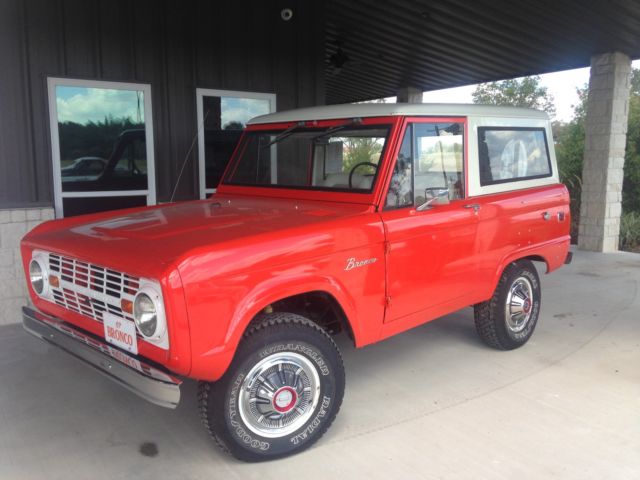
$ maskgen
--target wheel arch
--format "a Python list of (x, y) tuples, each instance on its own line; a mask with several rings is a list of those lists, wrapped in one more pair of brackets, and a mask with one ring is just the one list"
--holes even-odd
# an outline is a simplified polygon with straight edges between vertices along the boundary
[(239, 304), (229, 325), (225, 344), (234, 350), (237, 346), (245, 332), (260, 313), (272, 311), (286, 311), (299, 314), (306, 317), (304, 309), (305, 303), (314, 311), (314, 307), (324, 306), (334, 315), (333, 322), (330, 315), (324, 318), (308, 318), (331, 332), (346, 331), (356, 344), (360, 332), (354, 320), (356, 316), (356, 310), (354, 302), (345, 289), (341, 288), (340, 284), (328, 278), (321, 278), (305, 279), (296, 278), (285, 281), (269, 282), (256, 288)]
[(545, 273), (549, 273), (551, 270), (550, 264), (546, 256), (538, 252), (534, 253), (529, 253), (519, 252), (506, 257), (499, 265), (495, 272), (494, 277), (492, 280), (491, 289), (491, 293), (495, 290), (502, 275), (508, 265), (524, 260), (528, 260), (534, 262), (544, 263), (546, 269)]

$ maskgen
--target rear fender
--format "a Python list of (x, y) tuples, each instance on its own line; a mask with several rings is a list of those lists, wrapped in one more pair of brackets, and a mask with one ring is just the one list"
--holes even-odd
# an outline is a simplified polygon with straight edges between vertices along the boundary
[(545, 263), (546, 271), (545, 273), (549, 273), (557, 269), (565, 263), (570, 244), (570, 237), (568, 237), (549, 242), (542, 245), (538, 245), (534, 248), (514, 252), (503, 258), (495, 272), (492, 284), (491, 292), (493, 293), (505, 268), (511, 263), (519, 260), (526, 259), (534, 261), (541, 261)]

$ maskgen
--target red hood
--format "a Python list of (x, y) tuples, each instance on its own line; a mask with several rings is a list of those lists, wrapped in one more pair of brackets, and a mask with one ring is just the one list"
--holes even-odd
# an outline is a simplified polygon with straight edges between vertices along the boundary
[[(228, 196), (218, 196), (213, 199), (173, 204), (125, 212), (116, 212), (49, 222), (29, 233), (24, 240), (26, 245), (60, 253), (137, 275), (158, 277), (170, 267), (175, 266), (197, 254), (215, 254), (221, 257), (236, 255), (235, 261), (249, 260), (250, 252), (260, 252), (262, 261), (270, 248), (285, 247), (291, 250), (297, 247), (297, 252), (309, 254), (321, 245), (332, 251), (366, 243), (366, 238), (345, 234), (345, 219), (368, 217), (365, 223), (374, 221), (369, 215), (361, 215), (373, 211), (372, 206), (326, 202)], [(334, 224), (343, 234), (332, 234), (330, 224)], [(304, 238), (304, 248), (294, 244)], [(321, 223), (328, 225), (308, 228), (312, 225)], [(237, 257), (241, 249), (243, 258)]]

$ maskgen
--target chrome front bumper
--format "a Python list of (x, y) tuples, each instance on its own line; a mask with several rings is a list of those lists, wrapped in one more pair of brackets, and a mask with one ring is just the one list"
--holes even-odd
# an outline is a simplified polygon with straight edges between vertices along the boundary
[(94, 368), (112, 380), (136, 394), (153, 403), (168, 408), (175, 408), (180, 400), (180, 388), (181, 380), (141, 361), (135, 357), (128, 354), (55, 318), (28, 307), (23, 307), (23, 326), (26, 331), (48, 343), (60, 348)]

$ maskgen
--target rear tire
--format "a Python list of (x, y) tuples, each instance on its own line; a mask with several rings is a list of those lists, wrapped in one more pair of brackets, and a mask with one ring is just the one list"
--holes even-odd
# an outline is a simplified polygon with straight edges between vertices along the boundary
[(541, 302), (541, 294), (539, 277), (533, 263), (528, 260), (522, 260), (509, 264), (505, 269), (491, 299), (485, 302), (475, 305), (474, 312), (476, 329), (480, 337), (487, 345), (500, 350), (509, 350), (517, 348), (525, 344), (533, 334), (538, 319)]
[(297, 453), (309, 447), (321, 437), (331, 424), (340, 408), (344, 393), (345, 377), (341, 355), (331, 337), (318, 325), (301, 316), (289, 313), (275, 313), (267, 315), (261, 315), (246, 333), (227, 372), (217, 382), (200, 382), (198, 396), (201, 420), (221, 448), (241, 460), (253, 462), (275, 459)]

